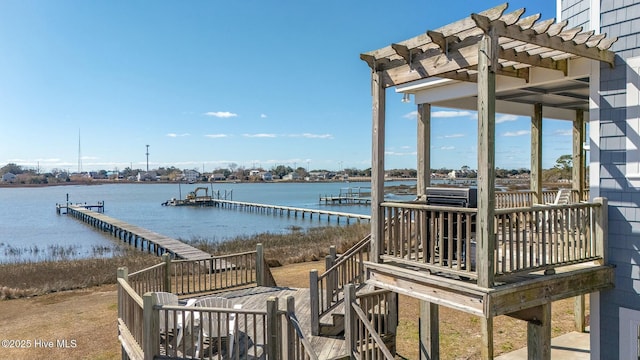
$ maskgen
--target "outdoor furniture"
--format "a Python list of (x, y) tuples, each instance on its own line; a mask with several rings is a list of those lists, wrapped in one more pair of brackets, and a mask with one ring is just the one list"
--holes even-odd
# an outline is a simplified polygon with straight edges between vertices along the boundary
[(549, 203), (548, 205), (565, 205), (571, 203), (571, 191), (570, 189), (562, 188), (564, 189), (559, 189), (555, 199), (553, 203)]
[[(193, 319), (195, 325), (199, 326), (198, 337), (195, 346), (195, 357), (199, 357), (204, 343), (209, 338), (210, 350), (214, 344), (214, 339), (217, 339), (218, 351), (220, 355), (223, 339), (226, 343), (226, 350), (227, 358), (232, 358), (235, 338), (236, 314), (230, 312), (208, 311), (194, 312)], [(215, 296), (198, 299), (192, 305), (198, 307), (218, 309), (241, 309), (241, 304), (233, 306), (231, 300), (224, 298)]]
[[(161, 333), (164, 333), (167, 340), (167, 345), (169, 342), (169, 334), (176, 330), (178, 334), (172, 334), (177, 337), (176, 342), (176, 348), (180, 344), (183, 334), (183, 324), (181, 316), (177, 316), (174, 323), (174, 316), (170, 316), (166, 317), (166, 311), (160, 311), (159, 316), (159, 328)], [(156, 297), (155, 303), (159, 305), (170, 305), (175, 306), (179, 305), (179, 301), (178, 296), (172, 293), (164, 292), (156, 292), (152, 294)]]

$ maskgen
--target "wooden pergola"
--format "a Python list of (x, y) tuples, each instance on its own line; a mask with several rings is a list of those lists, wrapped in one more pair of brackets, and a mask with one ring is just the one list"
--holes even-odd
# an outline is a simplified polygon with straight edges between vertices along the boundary
[[(590, 92), (589, 87), (591, 68), (604, 63), (614, 66), (614, 53), (608, 50), (617, 39), (578, 28), (567, 29), (567, 21), (555, 23), (555, 19), (540, 20), (540, 14), (524, 17), (524, 8), (506, 13), (508, 5), (504, 4), (415, 37), (359, 56), (371, 67), (373, 108), (372, 179), (372, 232), (371, 269), (385, 266), (385, 226), (389, 226), (390, 216), (385, 217), (384, 194), (385, 114), (385, 89), (395, 87), (397, 91), (413, 94), (418, 107), (417, 142), (418, 196), (423, 199), (430, 180), (430, 123), (432, 106), (478, 110), (478, 192), (475, 235), (477, 254), (477, 277), (475, 285), (480, 289), (492, 289), (496, 284), (496, 215), (495, 172), (495, 112), (531, 117), (531, 190), (535, 193), (533, 204), (542, 204), (542, 118), (548, 118), (573, 121), (573, 189), (582, 193), (585, 187), (585, 153), (583, 147), (585, 139), (585, 120), (588, 116)], [(548, 357), (549, 323), (542, 320), (546, 329), (531, 330), (530, 356)], [(492, 316), (485, 309), (483, 358), (492, 358)], [(532, 313), (515, 315), (526, 320), (550, 316), (550, 306), (542, 305)], [(437, 358), (437, 336), (432, 329), (430, 343), (429, 358)], [(437, 310), (432, 302), (425, 302), (425, 313), (437, 322)], [(596, 291), (602, 283), (584, 291)], [(607, 263), (602, 250), (602, 265)], [(434, 261), (426, 266), (432, 271)]]

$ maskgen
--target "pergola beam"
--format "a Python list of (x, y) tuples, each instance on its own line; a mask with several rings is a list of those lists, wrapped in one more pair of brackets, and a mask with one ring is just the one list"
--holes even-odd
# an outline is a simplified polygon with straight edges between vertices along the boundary
[(584, 44), (588, 38), (581, 43), (576, 43), (572, 40), (581, 30), (581, 28), (571, 29), (558, 34), (557, 36), (551, 36), (547, 33), (538, 33), (533, 29), (522, 30), (516, 25), (507, 25), (503, 21), (497, 20), (493, 21), (485, 16), (477, 14), (470, 15), (476, 22), (476, 24), (486, 32), (491, 27), (497, 36), (504, 37), (528, 43), (532, 43), (547, 48), (564, 52), (583, 57), (608, 63), (613, 67), (614, 61), (614, 53), (598, 47), (589, 47)]

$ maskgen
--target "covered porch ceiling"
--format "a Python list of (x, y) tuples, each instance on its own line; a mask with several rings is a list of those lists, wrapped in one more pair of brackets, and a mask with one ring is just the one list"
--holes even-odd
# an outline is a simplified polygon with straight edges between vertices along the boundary
[(497, 62), (492, 68), (496, 75), (495, 98), (496, 112), (525, 116), (533, 114), (535, 104), (542, 104), (544, 118), (575, 120), (576, 109), (587, 113), (589, 106), (589, 78), (594, 61), (614, 65), (614, 53), (608, 50), (618, 38), (607, 38), (605, 34), (596, 34), (592, 31), (582, 32), (582, 27), (567, 29), (567, 21), (555, 23), (555, 19), (540, 20), (540, 14), (523, 17), (526, 9), (519, 9), (507, 13), (508, 4), (501, 5), (407, 40), (360, 55), (373, 71), (379, 73), (383, 88), (395, 87), (396, 91), (413, 94), (417, 104), (425, 103), (442, 107), (473, 110), (477, 109), (479, 45), (483, 36), (488, 35), (497, 38), (498, 51)]

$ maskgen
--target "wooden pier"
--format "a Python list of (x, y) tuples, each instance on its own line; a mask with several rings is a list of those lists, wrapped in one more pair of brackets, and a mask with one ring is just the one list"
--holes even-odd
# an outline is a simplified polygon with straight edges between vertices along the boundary
[(370, 199), (371, 192), (370, 187), (362, 188), (364, 187), (358, 187), (354, 188), (351, 187), (347, 188), (341, 188), (339, 195), (321, 195), (319, 198), (319, 203), (322, 204), (343, 205), (341, 204), (354, 205), (367, 205), (371, 203), (371, 197)]
[(107, 216), (102, 213), (91, 210), (82, 205), (72, 205), (64, 206), (58, 205), (56, 208), (59, 215), (61, 208), (66, 208), (66, 213), (96, 228), (105, 232), (109, 232), (112, 236), (137, 248), (160, 256), (165, 253), (169, 253), (174, 258), (193, 260), (207, 259), (212, 258), (210, 254), (177, 240), (131, 224)]
[(319, 220), (322, 215), (327, 216), (327, 221), (330, 221), (332, 216), (336, 218), (339, 224), (341, 218), (345, 218), (348, 224), (352, 218), (358, 221), (365, 220), (370, 221), (371, 216), (369, 215), (340, 212), (323, 210), (311, 209), (274, 205), (262, 204), (227, 200), (215, 199), (213, 201), (215, 205), (223, 208), (243, 210), (251, 212), (258, 212), (268, 214), (276, 214), (297, 217), (300, 215), (303, 220), (307, 215), (311, 220), (315, 214)]

